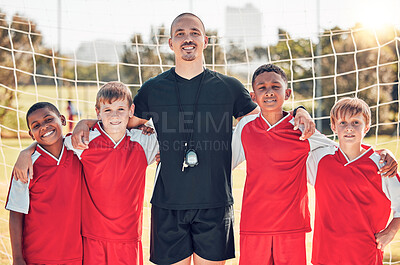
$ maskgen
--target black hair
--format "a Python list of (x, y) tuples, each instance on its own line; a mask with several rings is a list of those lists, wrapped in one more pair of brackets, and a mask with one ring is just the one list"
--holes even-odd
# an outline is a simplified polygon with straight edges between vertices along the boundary
[(27, 112), (26, 116), (26, 120), (28, 128), (30, 129), (28, 118), (31, 114), (37, 110), (44, 108), (46, 108), (53, 112), (58, 116), (60, 116), (61, 115), (57, 107), (52, 104), (48, 102), (37, 102), (31, 106)]
[(171, 38), (173, 33), (172, 31), (172, 28), (174, 24), (175, 24), (178, 19), (184, 16), (192, 16), (196, 18), (200, 21), (203, 28), (204, 33), (205, 35), (205, 28), (204, 24), (200, 18), (194, 14), (189, 12), (184, 12), (186, 13), (182, 13), (175, 18), (171, 24), (170, 29), (170, 34)]
[(265, 72), (273, 72), (281, 76), (284, 81), (285, 81), (286, 85), (288, 84), (288, 80), (286, 74), (279, 66), (272, 64), (264, 64), (257, 68), (254, 73), (252, 79), (252, 85), (254, 85), (254, 80), (255, 82), (256, 77)]

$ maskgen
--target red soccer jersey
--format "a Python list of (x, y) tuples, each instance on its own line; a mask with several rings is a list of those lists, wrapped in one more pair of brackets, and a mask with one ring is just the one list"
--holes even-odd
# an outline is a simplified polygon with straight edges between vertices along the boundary
[(349, 161), (345, 154), (337, 147), (327, 147), (316, 150), (311, 153), (308, 165), (308, 176), (311, 184), (315, 184), (316, 200), (316, 206), (312, 261), (313, 264), (338, 264), (369, 265), (382, 264), (382, 251), (378, 250), (374, 235), (385, 228), (391, 212), (391, 204), (394, 211), (394, 217), (400, 217), (400, 184), (398, 178), (385, 178), (377, 174), (380, 157), (370, 148), (356, 159)]
[(287, 113), (284, 117), (272, 127), (261, 114), (244, 117), (238, 124), (235, 130), (232, 143), (233, 157), (233, 168), (246, 158), (247, 164), (247, 175), (244, 189), (240, 228), (240, 234), (273, 234), (303, 232), (310, 232), (310, 216), (308, 206), (306, 166), (309, 151), (321, 146), (331, 145), (335, 143), (317, 132), (306, 141), (298, 140), (302, 133), (298, 130), (293, 130), (293, 116)]
[[(158, 150), (156, 135), (143, 135), (141, 130), (135, 130), (127, 131), (126, 135), (116, 144), (102, 128), (98, 122), (90, 132), (89, 141), (89, 149), (83, 150), (74, 150), (81, 160), (85, 174), (85, 183), (83, 187), (82, 198), (82, 235), (93, 239), (120, 242), (131, 242), (141, 240), (143, 203), (145, 184), (145, 173), (148, 164), (153, 161)], [(69, 149), (73, 149), (70, 137), (66, 137), (66, 144)]]
[(36, 150), (32, 156), (34, 174), (28, 185), (12, 178), (6, 205), (6, 209), (26, 214), (24, 217), (23, 240), (23, 252), (24, 258), (27, 263), (38, 263), (42, 264), (53, 263), (59, 264), (82, 261), (81, 214), (81, 193), (82, 167), (78, 158), (64, 147), (58, 160), (39, 145), (37, 145)]

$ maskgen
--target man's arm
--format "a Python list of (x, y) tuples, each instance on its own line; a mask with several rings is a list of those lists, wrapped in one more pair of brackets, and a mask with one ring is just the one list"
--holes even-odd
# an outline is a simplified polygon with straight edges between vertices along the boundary
[(142, 125), (143, 125), (148, 122), (148, 120), (139, 118), (135, 116), (134, 116), (130, 118), (127, 126), (128, 129), (136, 128)]
[(260, 111), (261, 111), (259, 106), (257, 106), (254, 110), (245, 115), (238, 117), (237, 120), (239, 121), (244, 117), (250, 115), (252, 115), (260, 113)]
[(26, 263), (23, 258), (22, 249), (22, 236), (23, 228), (24, 214), (12, 211), (10, 211), (9, 222), (9, 228), (11, 244), (12, 247), (13, 265), (26, 265)]
[(29, 146), (25, 149), (21, 151), (14, 166), (12, 175), (14, 176), (15, 180), (19, 180), (24, 183), (28, 183), (28, 177), (33, 180), (33, 168), (31, 156), (35, 151), (37, 145), (36, 141)]

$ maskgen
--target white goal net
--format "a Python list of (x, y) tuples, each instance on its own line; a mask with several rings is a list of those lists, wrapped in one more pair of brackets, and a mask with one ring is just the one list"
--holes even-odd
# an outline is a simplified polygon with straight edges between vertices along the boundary
[[(72, 127), (81, 118), (95, 118), (94, 106), (95, 96), (100, 86), (109, 81), (118, 80), (128, 85), (134, 94), (146, 80), (174, 66), (174, 57), (168, 46), (169, 27), (152, 27), (149, 35), (132, 32), (130, 41), (125, 42), (108, 40), (87, 42), (70, 52), (60, 53), (58, 47), (44, 44), (40, 26), (26, 17), (0, 13), (0, 199), (2, 210), (0, 216), (0, 264), (11, 264), (12, 259), (8, 226), (8, 213), (4, 209), (12, 168), (20, 150), (32, 142), (28, 135), (25, 117), (27, 109), (36, 101), (48, 101), (54, 103), (67, 118)], [(285, 104), (288, 109), (303, 104), (316, 121), (319, 130), (333, 137), (329, 127), (329, 110), (338, 99), (345, 96), (356, 96), (365, 100), (372, 110), (372, 126), (366, 141), (376, 149), (389, 148), (400, 159), (399, 123), (400, 119), (399, 83), (400, 75), (400, 27), (390, 26), (380, 30), (356, 25), (346, 29), (334, 27), (306, 37), (291, 37), (290, 33), (280, 29), (272, 43), (264, 44), (253, 41), (258, 36), (250, 32), (232, 36), (227, 32), (225, 36), (216, 30), (207, 31), (210, 43), (204, 54), (204, 61), (207, 68), (238, 78), (250, 90), (253, 71), (262, 64), (275, 63), (286, 71), (293, 97)], [(236, 222), (235, 226), (237, 257), (240, 253), (238, 239), (240, 210), (246, 166), (243, 164), (233, 172)], [(153, 185), (154, 165), (147, 172), (144, 233), (143, 239), (145, 263), (148, 264), (149, 241), (150, 199)], [(385, 264), (400, 264), (400, 235), (385, 250)], [(307, 237), (307, 255), (310, 262), (312, 232)], [(310, 186), (310, 209), (314, 209), (313, 190)], [(237, 258), (226, 264), (238, 264)], [(65, 133), (71, 129), (67, 124)]]

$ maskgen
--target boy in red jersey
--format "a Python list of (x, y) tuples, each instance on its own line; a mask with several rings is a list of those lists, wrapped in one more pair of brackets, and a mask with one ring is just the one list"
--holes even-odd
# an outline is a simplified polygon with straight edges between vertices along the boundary
[(62, 264), (77, 265), (82, 264), (81, 210), (81, 190), (82, 168), (80, 161), (72, 152), (67, 150), (63, 143), (62, 126), (66, 125), (65, 117), (61, 115), (55, 106), (47, 102), (38, 102), (29, 109), (26, 116), (30, 136), (37, 141), (36, 149), (32, 155), (34, 177), (27, 183), (23, 183), (12, 178), (6, 204), (6, 209), (10, 210), (9, 226), (13, 257), (13, 264)]
[(89, 133), (89, 148), (85, 150), (79, 150), (72, 147), (70, 135), (64, 140), (67, 148), (73, 150), (81, 161), (85, 175), (85, 181), (82, 188), (82, 230), (84, 254), (83, 259), (83, 264), (132, 264), (139, 265), (143, 264), (143, 254), (141, 241), (143, 212), (143, 204), (145, 184), (145, 172), (148, 164), (152, 163), (158, 150), (158, 143), (155, 133), (149, 136), (144, 134), (139, 130), (126, 130), (129, 118), (133, 115), (132, 95), (129, 89), (123, 84), (119, 82), (109, 82), (99, 89), (96, 100), (96, 112), (99, 120)]
[[(312, 261), (313, 264), (367, 265), (376, 265), (383, 264), (382, 260), (384, 247), (393, 239), (400, 227), (400, 189), (399, 176), (391, 178), (384, 178), (376, 172), (381, 167), (378, 155), (373, 152), (372, 147), (362, 144), (362, 140), (370, 128), (371, 114), (368, 105), (360, 99), (354, 98), (343, 98), (334, 105), (331, 111), (331, 129), (338, 135), (339, 147), (329, 147), (318, 149), (311, 153), (307, 167), (309, 182), (315, 187), (316, 197), (316, 206)], [(392, 208), (394, 217), (387, 226)]]
[(287, 77), (282, 69), (272, 64), (260, 66), (255, 72), (252, 81), (253, 91), (252, 96), (260, 107), (262, 113), (245, 117), (239, 122), (234, 133), (232, 142), (233, 158), (233, 168), (246, 159), (247, 163), (247, 175), (244, 189), (240, 228), (240, 264), (246, 265), (257, 264), (290, 264), (297, 265), (306, 264), (305, 241), (305, 233), (311, 231), (307, 192), (306, 164), (309, 152), (323, 146), (332, 146), (336, 144), (318, 132), (314, 133), (311, 137), (304, 141), (300, 140), (302, 132), (294, 129), (293, 116), (283, 110), (283, 104), (290, 96), (291, 90), (287, 88)]
[(294, 129), (293, 116), (283, 110), (283, 103), (291, 96), (291, 90), (287, 88), (287, 77), (282, 69), (272, 64), (260, 66), (255, 72), (252, 81), (253, 91), (252, 96), (262, 110), (260, 114), (244, 117), (238, 124), (233, 135), (232, 145), (233, 155), (232, 160), (233, 168), (246, 159), (247, 163), (247, 175), (244, 189), (240, 228), (240, 264), (245, 265), (290, 264), (297, 265), (306, 264), (305, 239), (305, 233), (311, 231), (307, 192), (306, 164), (308, 153), (312, 150), (321, 146), (334, 145), (332, 141), (317, 132), (305, 141), (300, 140), (302, 132)]
[(82, 230), (84, 249), (84, 264), (143, 264), (143, 255), (141, 239), (143, 212), (143, 204), (145, 185), (145, 174), (147, 165), (153, 162), (158, 151), (158, 146), (156, 135), (144, 135), (141, 130), (126, 130), (129, 118), (133, 116), (133, 109), (131, 92), (125, 85), (119, 82), (108, 82), (98, 92), (96, 100), (96, 111), (99, 121), (90, 132), (89, 143), (89, 148), (85, 150), (73, 149), (70, 137), (65, 138), (67, 147), (73, 150), (81, 160), (85, 174), (85, 182), (82, 195)]

